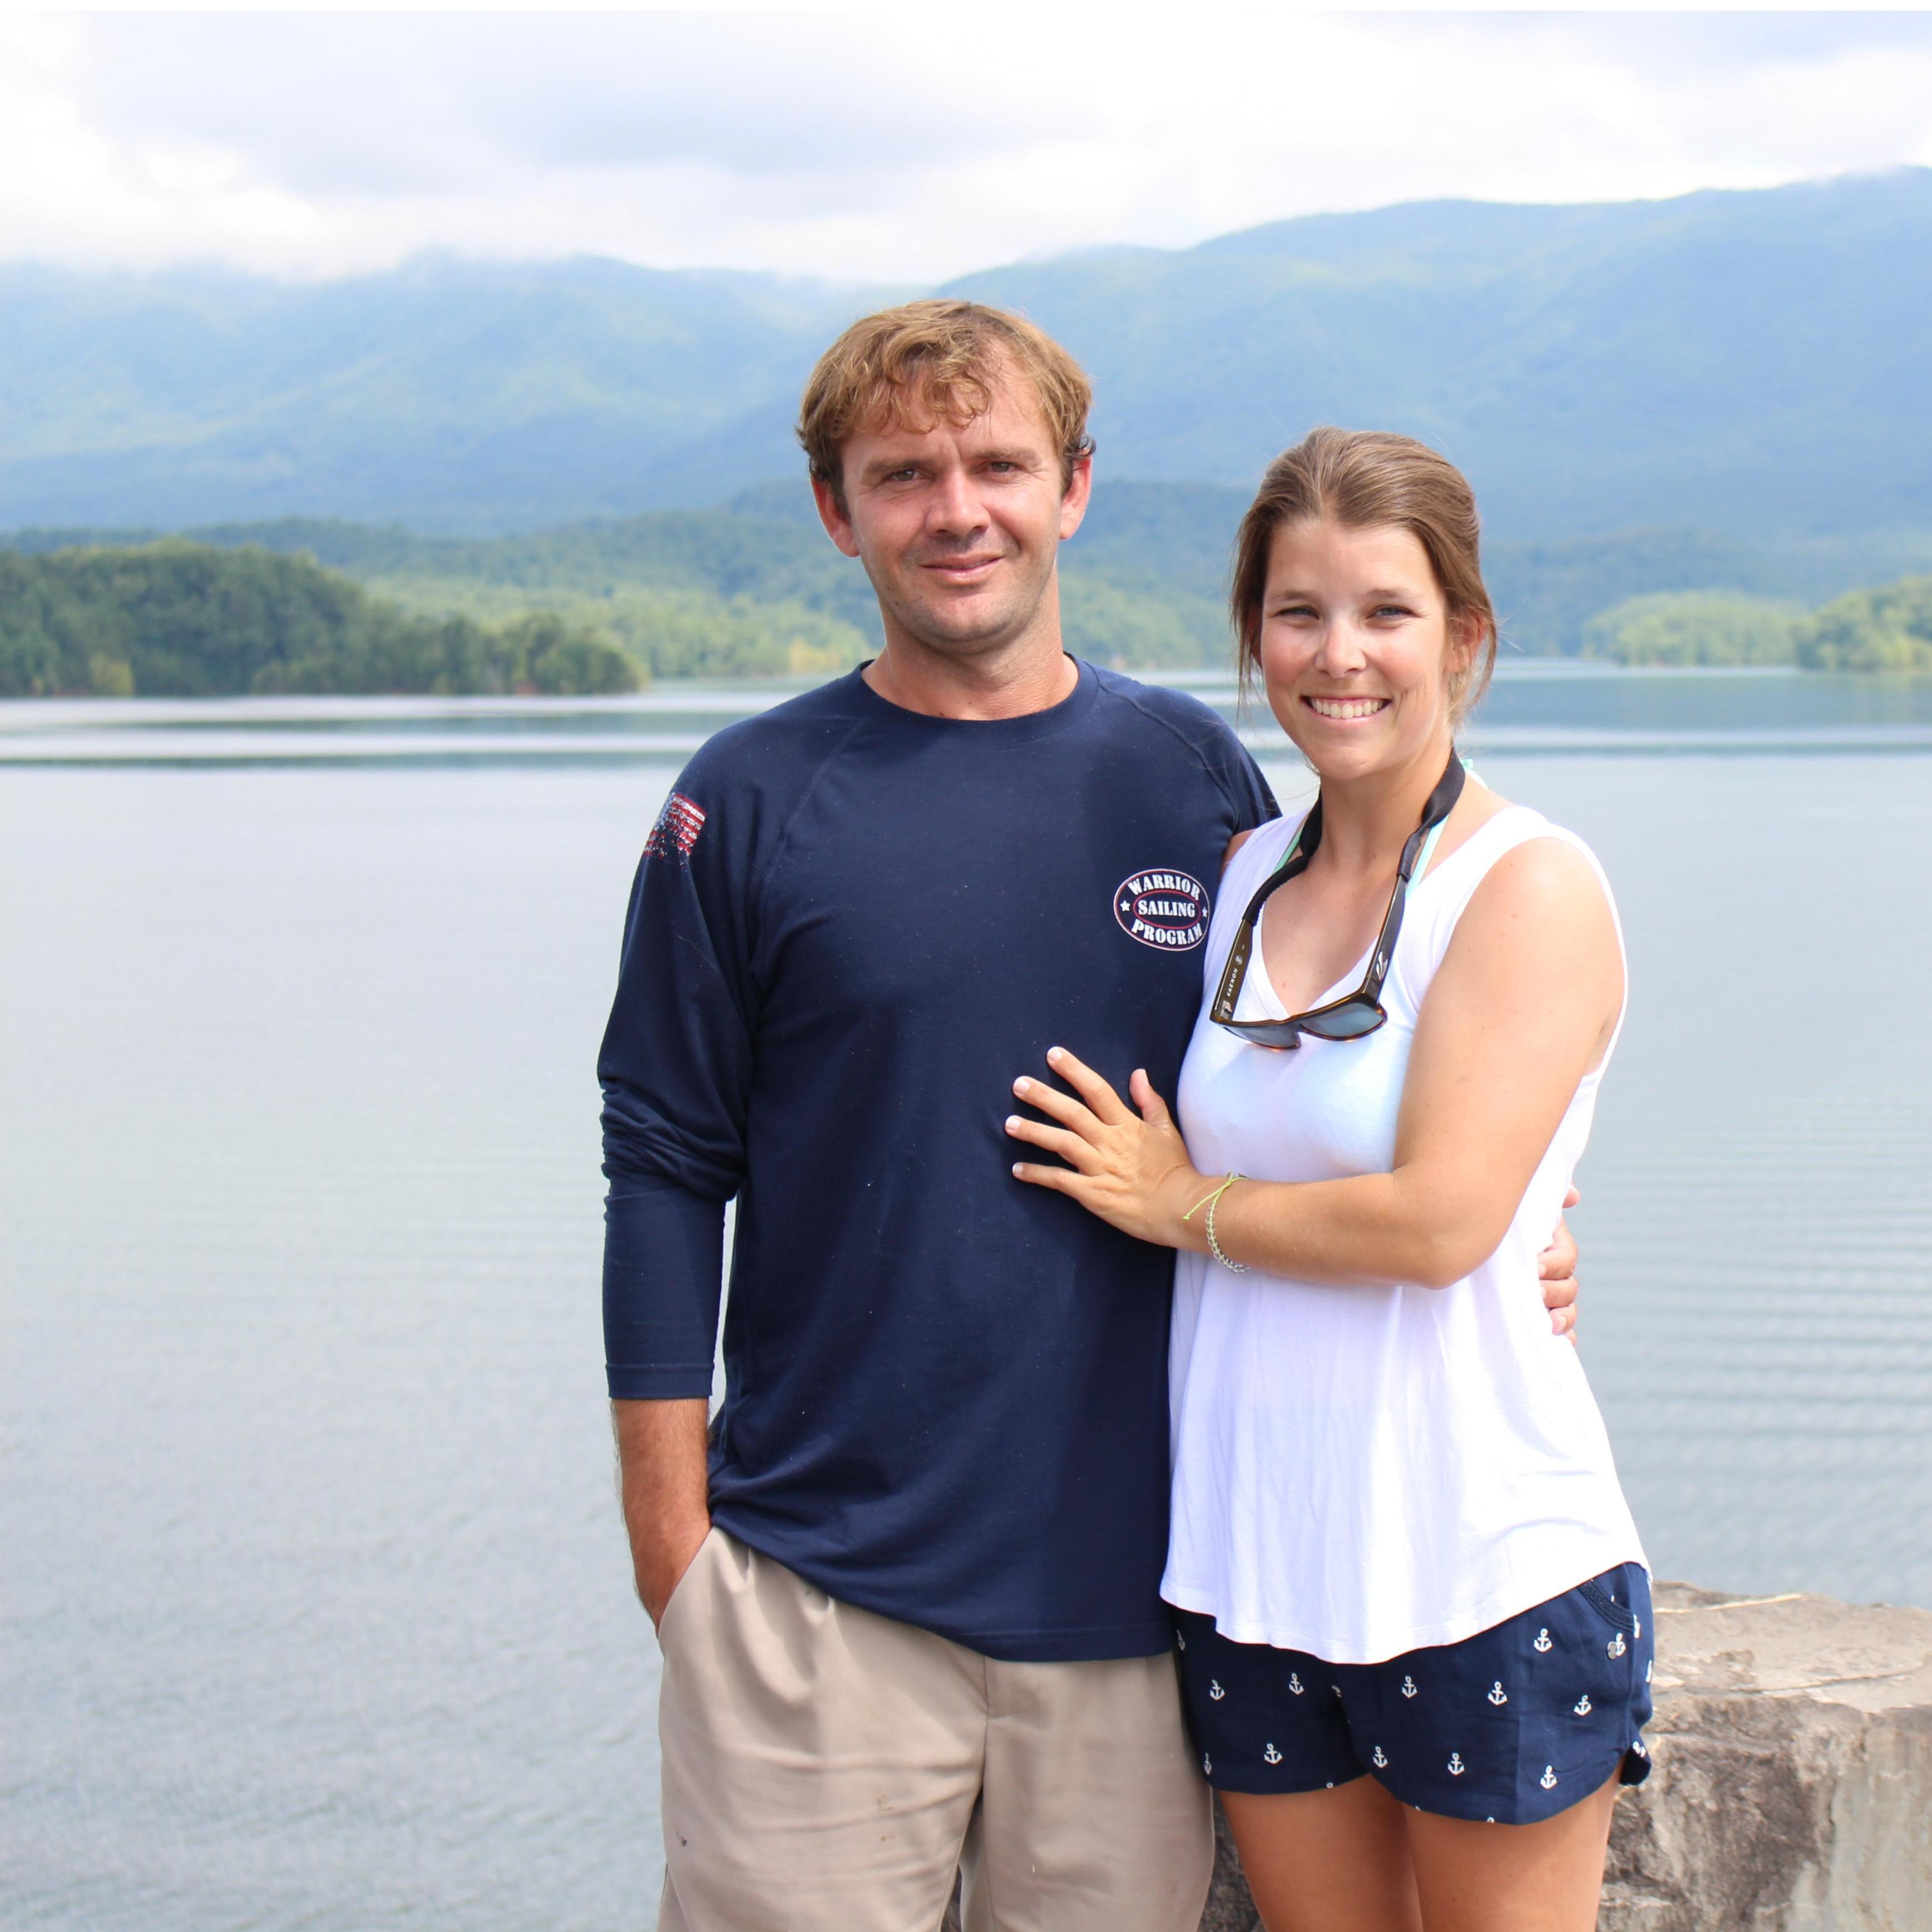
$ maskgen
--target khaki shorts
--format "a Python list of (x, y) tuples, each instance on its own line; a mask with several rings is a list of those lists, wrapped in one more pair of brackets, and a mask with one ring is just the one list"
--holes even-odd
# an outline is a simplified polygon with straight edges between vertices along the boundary
[(1048, 1664), (1000, 1663), (927, 1632), (832, 1600), (777, 1563), (714, 1528), (674, 1593), (659, 1630), (664, 1658), (660, 1716), (667, 1871), (658, 1932), (938, 1932), (958, 1872), (963, 1872), (966, 1932), (1196, 1932), (1214, 1860), (1210, 1797), (1185, 1735), (1172, 1658)]

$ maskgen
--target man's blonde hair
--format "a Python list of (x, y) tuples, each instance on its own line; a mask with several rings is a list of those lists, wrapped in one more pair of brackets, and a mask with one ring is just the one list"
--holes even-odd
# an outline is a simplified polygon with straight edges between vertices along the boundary
[(826, 485), (842, 511), (845, 506), (842, 460), (844, 444), (854, 431), (875, 426), (923, 427), (941, 419), (962, 424), (989, 410), (1002, 376), (1017, 372), (1032, 386), (1059, 448), (1064, 489), (1070, 486), (1075, 464), (1093, 452), (1086, 425), (1091, 402), (1091, 383), (1069, 352), (1020, 315), (957, 298), (928, 298), (902, 304), (862, 318), (844, 331), (821, 357), (806, 387), (796, 431), (814, 477)]

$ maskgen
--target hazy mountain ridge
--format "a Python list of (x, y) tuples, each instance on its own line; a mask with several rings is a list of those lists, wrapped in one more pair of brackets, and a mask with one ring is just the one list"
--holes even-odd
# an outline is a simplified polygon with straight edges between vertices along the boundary
[[(1111, 250), (986, 270), (950, 286), (1023, 308), (1069, 343), (1096, 376), (1101, 476), (1246, 485), (1270, 454), (1318, 419), (1402, 428), (1430, 438), (1470, 470), (1499, 543), (1544, 542), (1669, 525), (1743, 541), (1932, 529), (1932, 170), (1865, 178), (1587, 208), (1438, 202), (1274, 224), (1181, 250)], [(799, 473), (790, 428), (799, 386), (817, 350), (850, 315), (896, 291), (585, 261), (500, 267), (436, 259), (343, 282), (296, 287), (218, 273), (94, 277), (42, 268), (0, 270), (0, 524), (188, 525), (316, 514), (479, 533), (715, 502), (760, 481)]]
[(1499, 536), (1523, 542), (1671, 524), (1744, 538), (1932, 526), (1932, 172), (1917, 169), (1867, 179), (1580, 208), (1426, 204), (1276, 224), (1174, 254), (1018, 266), (963, 279), (961, 290), (1021, 307), (1076, 347), (1096, 378), (1102, 458), (1125, 475), (1244, 479), (1314, 421), (1396, 428), (1426, 437), (1468, 470)]
[(868, 298), (829, 285), (758, 276), (656, 271), (595, 260), (505, 268), (430, 258), (387, 274), (314, 285), (281, 285), (223, 273), (92, 277), (44, 269), (0, 269), (0, 520), (183, 525), (289, 514), (406, 519), (421, 527), (481, 530), (535, 526), (585, 513), (709, 501), (773, 470), (768, 434), (751, 471), (714, 476), (702, 444), (724, 424), (769, 415), (778, 398), (793, 398), (819, 346)]

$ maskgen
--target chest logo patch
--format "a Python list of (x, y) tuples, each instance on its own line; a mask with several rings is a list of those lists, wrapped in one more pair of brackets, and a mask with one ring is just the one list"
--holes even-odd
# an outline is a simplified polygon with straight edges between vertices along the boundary
[(1113, 894), (1114, 914), (1123, 930), (1140, 943), (1163, 951), (1187, 951), (1199, 946), (1206, 937), (1210, 908), (1210, 896), (1199, 881), (1183, 872), (1155, 868), (1131, 874)]

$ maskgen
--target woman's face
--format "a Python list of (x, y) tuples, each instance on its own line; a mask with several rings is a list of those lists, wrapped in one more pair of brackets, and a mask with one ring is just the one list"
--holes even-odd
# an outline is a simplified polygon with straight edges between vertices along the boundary
[(1471, 625), (1450, 623), (1444, 596), (1420, 541), (1400, 525), (1348, 528), (1324, 520), (1284, 524), (1274, 532), (1262, 614), (1258, 656), (1270, 707), (1289, 736), (1324, 778), (1341, 780), (1402, 767), (1438, 749), (1445, 758), (1450, 736), (1449, 676), (1469, 664), (1475, 646)]

